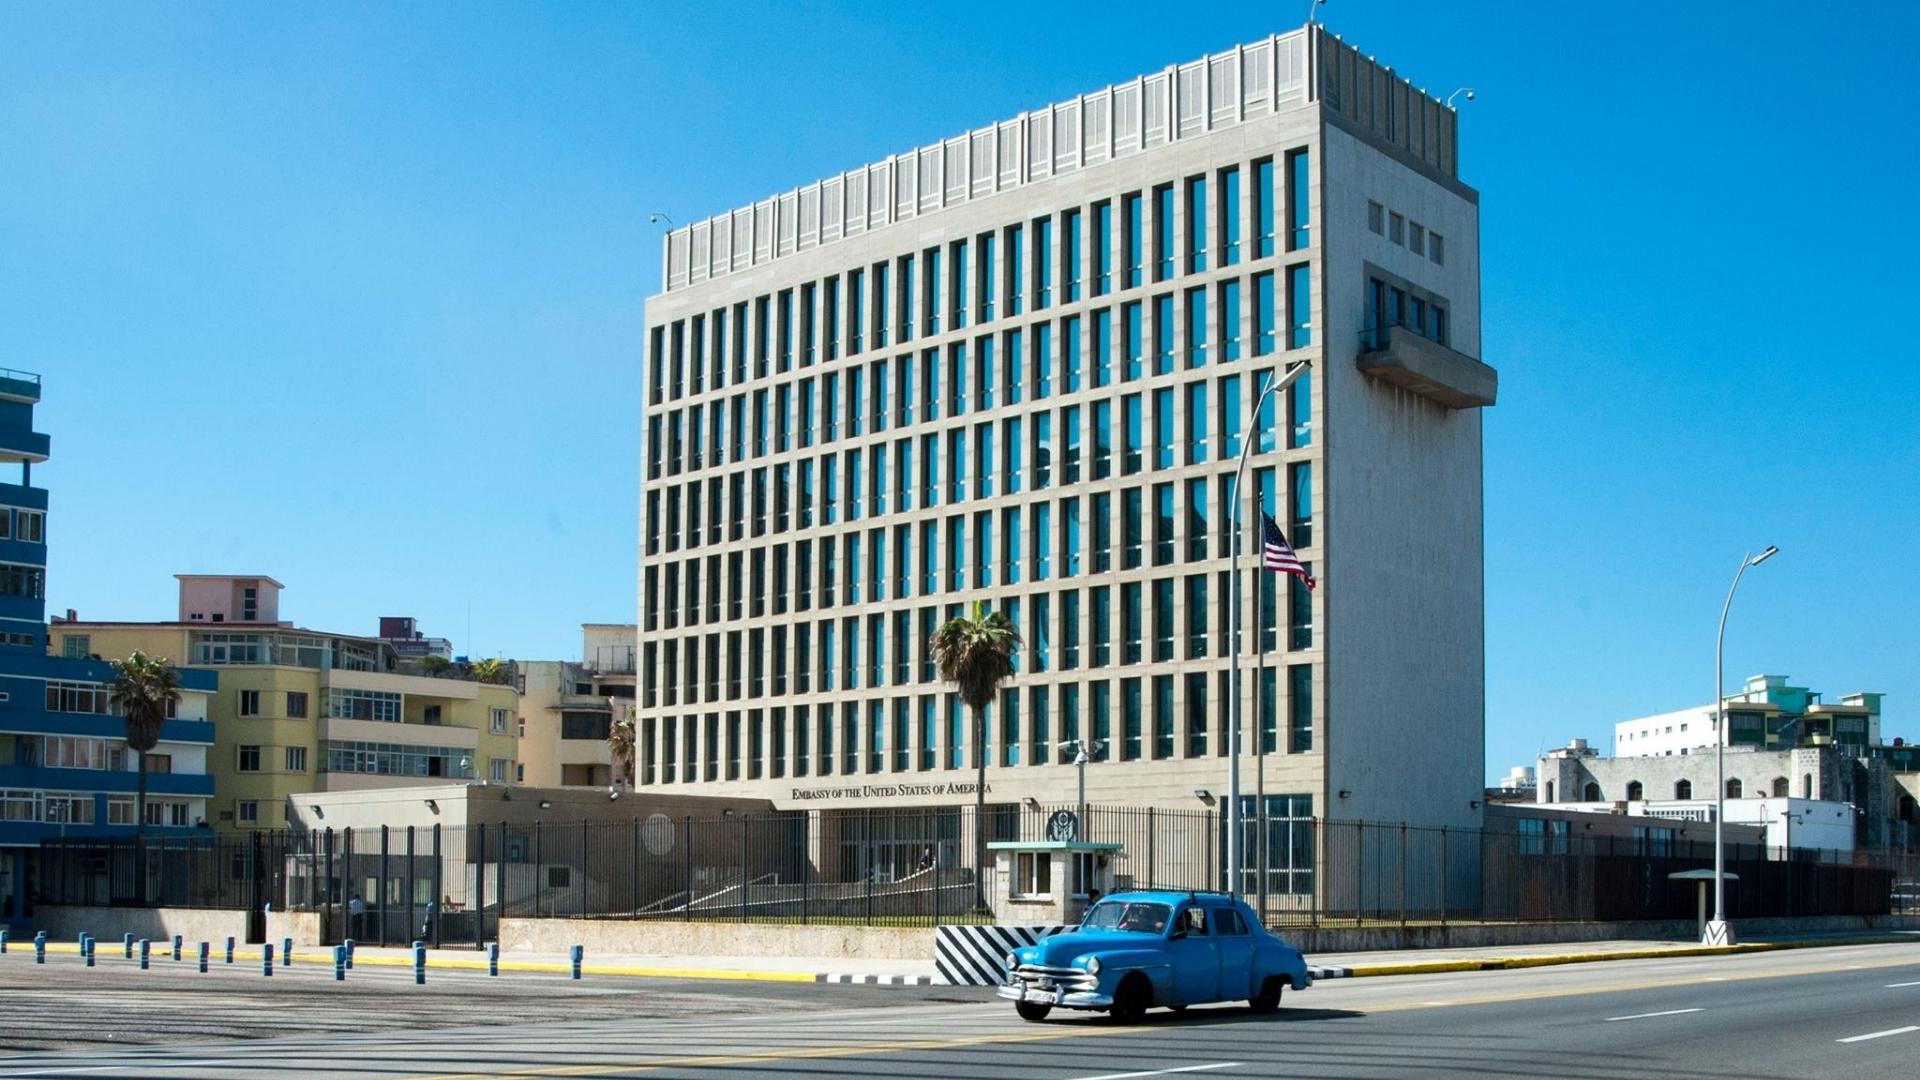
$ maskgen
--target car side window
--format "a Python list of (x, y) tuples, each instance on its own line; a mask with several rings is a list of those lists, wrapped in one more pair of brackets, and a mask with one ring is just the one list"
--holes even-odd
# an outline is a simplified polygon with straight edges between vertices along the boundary
[(1248, 931), (1238, 912), (1229, 908), (1224, 908), (1214, 912), (1214, 927), (1216, 936), (1245, 936)]
[(1203, 937), (1207, 935), (1207, 923), (1205, 910), (1197, 906), (1188, 908), (1182, 915), (1182, 926), (1188, 936), (1197, 937)]

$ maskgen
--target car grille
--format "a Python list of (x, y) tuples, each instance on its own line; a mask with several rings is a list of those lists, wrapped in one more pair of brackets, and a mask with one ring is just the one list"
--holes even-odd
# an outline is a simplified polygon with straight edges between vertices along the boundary
[(1010, 973), (1009, 985), (1019, 985), (1035, 989), (1058, 989), (1067, 993), (1096, 991), (1098, 984), (1097, 977), (1077, 968), (1067, 967), (1053, 967), (1028, 964), (1023, 964)]

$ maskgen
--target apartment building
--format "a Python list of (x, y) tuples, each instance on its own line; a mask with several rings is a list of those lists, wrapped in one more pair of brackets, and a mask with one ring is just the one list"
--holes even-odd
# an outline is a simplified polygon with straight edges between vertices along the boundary
[[(33, 412), (42, 395), (40, 376), (0, 368), (0, 464), (19, 467), (18, 483), (0, 483), (0, 924), (17, 928), (30, 924), (39, 870), (38, 848), (43, 841), (82, 838), (130, 840), (135, 834), (139, 757), (126, 747), (125, 722), (108, 698), (114, 671), (85, 637), (64, 642), (49, 656), (45, 606), (49, 498), (47, 490), (32, 485), (32, 465), (49, 460), (50, 437), (34, 430)], [(182, 694), (162, 728), (158, 745), (147, 756), (146, 836), (159, 841), (193, 836), (206, 822), (214, 781), (207, 771), (207, 753), (216, 739), (207, 711), (218, 682), (213, 672), (181, 671)]]
[(609, 740), (615, 726), (632, 720), (635, 697), (636, 667), (636, 627), (632, 624), (583, 624), (581, 660), (520, 662), (525, 681), (518, 718), (520, 743), (519, 779), (526, 784), (545, 787), (614, 787), (632, 784), (632, 760), (615, 760)]
[(219, 691), (209, 711), (216, 733), (209, 761), (218, 794), (212, 821), (222, 831), (286, 827), (288, 798), (294, 794), (414, 785), (424, 783), (515, 782), (517, 689), (512, 685), (482, 684), (454, 667), (437, 676), (403, 667), (386, 639), (316, 631), (279, 619), (281, 583), (268, 576), (178, 574), (178, 617), (158, 624), (58, 619), (52, 631), (58, 649), (83, 640), (92, 651), (118, 656), (135, 649), (177, 659), (189, 668), (219, 673)]
[[(1463, 825), (1479, 822), (1483, 744), (1481, 408), (1495, 402), (1496, 373), (1480, 360), (1478, 196), (1459, 179), (1455, 112), (1317, 26), (1207, 56), (890, 158), (675, 230), (663, 241), (664, 290), (647, 302), (638, 692), (640, 786), (769, 799), (781, 807), (957, 806), (972, 800), (972, 722), (926, 656), (933, 629), (977, 600), (1008, 614), (1027, 642), (987, 725), (988, 799), (998, 806), (1070, 794), (1075, 740), (1098, 745), (1086, 782), (1092, 802), (1194, 808), (1225, 790), (1234, 639), (1243, 653), (1244, 791), (1263, 790), (1275, 819), (1321, 817)], [(1319, 581), (1318, 589), (1258, 569), (1257, 521), (1244, 542), (1240, 636), (1230, 631), (1235, 464), (1251, 442), (1247, 482)], [(1301, 363), (1308, 371), (1274, 397), (1262, 392)]]

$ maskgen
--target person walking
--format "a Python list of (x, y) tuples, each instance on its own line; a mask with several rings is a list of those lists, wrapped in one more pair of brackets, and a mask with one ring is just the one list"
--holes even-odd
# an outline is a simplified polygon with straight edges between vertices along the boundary
[(350, 897), (347, 907), (349, 919), (348, 936), (358, 940), (363, 937), (365, 908), (364, 902), (358, 892), (353, 892)]

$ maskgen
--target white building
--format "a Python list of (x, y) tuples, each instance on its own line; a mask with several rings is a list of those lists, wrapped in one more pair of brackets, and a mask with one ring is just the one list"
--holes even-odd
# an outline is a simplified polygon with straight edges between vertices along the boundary
[[(1724, 705), (1731, 733), (1728, 745), (1773, 748), (1796, 745), (1879, 746), (1881, 739), (1881, 693), (1844, 694), (1837, 704), (1823, 703), (1820, 693), (1787, 684), (1787, 676), (1762, 674), (1749, 678), (1741, 692), (1727, 696)], [(1616, 723), (1613, 751), (1615, 757), (1679, 756), (1712, 748), (1715, 742), (1713, 708), (1711, 703)]]
[[(1856, 811), (1851, 804), (1836, 801), (1782, 797), (1778, 798), (1729, 798), (1724, 803), (1727, 824), (1760, 825), (1766, 829), (1765, 846), (1776, 855), (1791, 849), (1834, 851), (1853, 851), (1856, 845)], [(1660, 799), (1631, 802), (1578, 802), (1553, 804), (1554, 809), (1681, 821), (1711, 823), (1716, 804), (1709, 798), (1693, 800)]]

